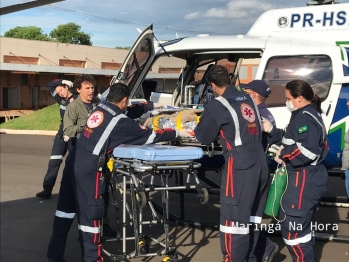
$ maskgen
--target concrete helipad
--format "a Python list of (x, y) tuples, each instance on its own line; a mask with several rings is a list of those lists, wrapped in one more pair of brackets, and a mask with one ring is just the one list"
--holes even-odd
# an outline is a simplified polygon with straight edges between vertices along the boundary
[[(47, 166), (53, 140), (53, 136), (12, 134), (0, 134), (1, 210), (1, 262), (36, 262), (45, 261), (48, 242), (52, 231), (53, 218), (57, 201), (61, 172), (54, 190), (53, 199), (43, 201), (35, 197), (36, 193), (42, 189), (42, 182)], [(171, 223), (170, 228), (170, 237), (172, 245), (177, 248), (180, 261), (206, 262), (218, 262), (222, 260), (219, 241), (219, 232), (209, 229), (195, 229), (181, 226)], [(318, 224), (330, 224), (326, 230), (319, 230), (323, 233), (349, 236), (349, 208), (320, 206), (315, 219)], [(189, 194), (186, 198), (185, 214), (186, 218), (198, 220), (215, 224), (219, 222), (219, 204), (217, 195), (211, 196), (208, 205), (200, 205), (193, 194)], [(330, 262), (348, 262), (348, 258), (345, 254), (349, 249), (348, 243), (323, 242), (318, 240), (315, 245), (315, 252), (319, 261)], [(77, 226), (75, 222), (69, 235), (65, 257), (68, 262), (80, 262), (80, 250), (77, 238)], [(344, 181), (337, 177), (331, 177), (327, 196), (345, 195)], [(292, 261), (286, 249), (280, 236), (271, 236), (272, 240), (278, 243), (280, 247), (280, 252), (273, 260), (277, 262), (283, 261), (287, 262)], [(144, 229), (146, 233), (163, 240), (163, 232), (161, 226)], [(170, 196), (171, 206), (171, 211), (178, 214), (179, 195), (172, 192)], [(117, 250), (117, 242), (110, 242), (103, 245), (111, 254)], [(130, 261), (162, 261), (160, 256), (152, 258), (137, 258)], [(110, 214), (111, 226), (115, 228), (115, 212), (112, 207)], [(212, 173), (211, 176), (219, 181), (219, 174)], [(338, 224), (338, 230), (333, 228), (333, 224)], [(271, 220), (266, 218), (263, 222), (268, 222)], [(107, 257), (105, 261), (110, 261)]]

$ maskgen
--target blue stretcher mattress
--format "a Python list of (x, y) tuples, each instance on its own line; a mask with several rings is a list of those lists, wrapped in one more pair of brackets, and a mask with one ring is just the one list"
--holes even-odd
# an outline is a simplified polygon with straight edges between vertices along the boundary
[(176, 161), (193, 160), (198, 159), (202, 157), (204, 153), (202, 149), (197, 147), (182, 147), (163, 145), (144, 145), (140, 146), (134, 145), (121, 145), (113, 149), (113, 156), (117, 158), (130, 159), (136, 159), (148, 161)]

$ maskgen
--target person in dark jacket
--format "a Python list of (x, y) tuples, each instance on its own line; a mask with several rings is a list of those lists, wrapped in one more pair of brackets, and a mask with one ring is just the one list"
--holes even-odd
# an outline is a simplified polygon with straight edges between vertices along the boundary
[(219, 137), (225, 158), (225, 166), (222, 172), (220, 195), (220, 228), (221, 248), (225, 262), (245, 262), (252, 247), (249, 240), (255, 235), (249, 224), (257, 224), (261, 223), (263, 212), (268, 191), (269, 172), (265, 155), (262, 144), (262, 130), (258, 110), (250, 96), (230, 85), (229, 73), (225, 67), (217, 65), (211, 68), (206, 77), (207, 81), (211, 86), (216, 97), (205, 106), (204, 111), (199, 123), (194, 131), (196, 139), (203, 145), (209, 145)]
[[(63, 173), (62, 184), (67, 189), (63, 195), (65, 205), (66, 215), (73, 217), (77, 212), (78, 218), (79, 239), (81, 245), (82, 257), (85, 262), (90, 262), (103, 261), (103, 253), (100, 236), (101, 230), (101, 222), (104, 212), (104, 197), (107, 190), (103, 175), (98, 168), (98, 164), (102, 156), (120, 144), (132, 144), (136, 145), (149, 144), (173, 139), (178, 136), (191, 136), (186, 129), (178, 131), (172, 130), (162, 130), (156, 131), (142, 127), (139, 123), (128, 117), (137, 118), (146, 112), (155, 108), (152, 102), (137, 104), (128, 107), (130, 89), (125, 85), (120, 82), (111, 86), (106, 103), (100, 103), (91, 113), (76, 142), (76, 145), (68, 155)], [(66, 224), (54, 225), (54, 232), (51, 238), (48, 254), (49, 261), (64, 261), (63, 259), (67, 235), (69, 231), (73, 220), (68, 218)], [(127, 108), (127, 116), (124, 114)]]
[(48, 88), (51, 94), (59, 105), (60, 107), (60, 112), (61, 122), (57, 134), (55, 136), (47, 171), (43, 183), (43, 191), (37, 193), (36, 196), (37, 197), (45, 199), (50, 199), (52, 196), (52, 191), (56, 181), (58, 174), (59, 169), (63, 158), (67, 152), (68, 148), (71, 149), (73, 143), (64, 141), (65, 139), (63, 132), (63, 120), (66, 109), (68, 105), (78, 97), (76, 90), (74, 90), (72, 81), (60, 79), (56, 79), (48, 83)]
[[(268, 109), (265, 102), (271, 93), (271, 90), (269, 86), (265, 81), (261, 80), (254, 80), (246, 84), (239, 84), (239, 88), (243, 88), (243, 91), (249, 94), (257, 106), (259, 112), (262, 119), (268, 119), (276, 128), (276, 123), (274, 118), (272, 114)], [(260, 231), (255, 228), (253, 238), (250, 242), (253, 242), (253, 246), (251, 250), (252, 256), (247, 262), (259, 261), (266, 262), (271, 261), (272, 258), (278, 250), (278, 245), (270, 240), (264, 233), (260, 233)], [(266, 132), (262, 132), (262, 143), (264, 152), (267, 152), (269, 146), (277, 142), (272, 139), (273, 138), (268, 136)], [(276, 162), (268, 158), (269, 172), (274, 172), (277, 166)], [(272, 253), (269, 251), (272, 250)]]
[[(321, 100), (314, 92), (310, 85), (306, 82), (302, 80), (294, 80), (286, 84), (285, 97), (286, 95), (286, 106), (292, 113), (291, 118), (285, 133), (282, 138), (281, 143), (280, 150), (276, 152), (275, 160), (280, 164), (285, 163), (288, 176), (288, 184), (282, 199), (282, 208), (280, 212), (281, 228), (282, 236), (287, 247), (294, 261), (312, 262), (316, 261), (315, 255), (313, 251), (314, 238), (311, 225), (315, 212), (320, 201), (327, 189), (328, 174), (323, 162), (328, 154), (329, 150), (327, 142), (327, 133), (322, 119)], [(280, 137), (280, 129), (275, 128), (269, 121), (263, 120), (263, 129), (271, 136)]]

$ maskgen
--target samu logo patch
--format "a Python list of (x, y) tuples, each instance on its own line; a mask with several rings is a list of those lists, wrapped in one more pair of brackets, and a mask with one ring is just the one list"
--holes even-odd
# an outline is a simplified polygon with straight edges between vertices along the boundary
[(99, 111), (94, 111), (89, 117), (87, 121), (87, 125), (89, 128), (93, 128), (97, 127), (103, 122), (104, 116), (103, 112)]
[(303, 127), (298, 128), (298, 132), (299, 134), (303, 133), (307, 131), (307, 126), (303, 126)]

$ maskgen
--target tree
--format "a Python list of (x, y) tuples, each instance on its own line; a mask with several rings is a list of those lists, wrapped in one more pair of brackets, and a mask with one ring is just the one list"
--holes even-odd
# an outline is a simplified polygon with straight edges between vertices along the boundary
[(132, 48), (130, 46), (126, 47), (117, 46), (116, 48), (115, 46), (115, 49), (119, 49), (128, 50)]
[(35, 40), (48, 41), (52, 40), (46, 35), (48, 34), (44, 34), (41, 28), (34, 26), (20, 27), (18, 26), (9, 30), (4, 33), (4, 37), (10, 37), (24, 39)]
[(80, 31), (81, 27), (81, 26), (71, 22), (72, 23), (63, 24), (58, 26), (50, 32), (50, 36), (56, 41), (63, 43), (67, 43), (85, 45), (92, 45), (91, 39), (91, 35)]

